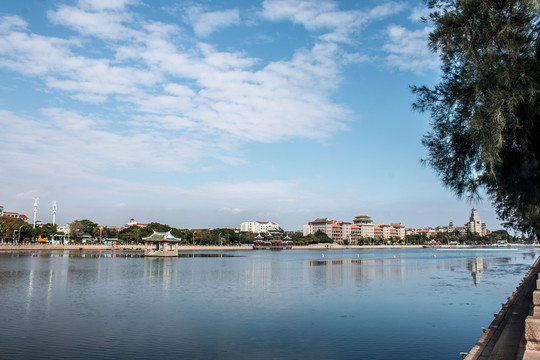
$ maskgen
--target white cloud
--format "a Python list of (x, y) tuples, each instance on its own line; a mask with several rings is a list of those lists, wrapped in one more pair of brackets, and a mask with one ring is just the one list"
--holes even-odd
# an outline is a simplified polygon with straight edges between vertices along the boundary
[(298, 24), (302, 24), (308, 31), (321, 31), (324, 33), (318, 37), (322, 40), (339, 43), (347, 43), (351, 42), (353, 36), (358, 36), (361, 27), (373, 20), (379, 20), (388, 16), (401, 12), (406, 6), (400, 2), (385, 2), (380, 4), (368, 11), (364, 12), (357, 10), (340, 10), (336, 2), (329, 0), (307, 1), (309, 0), (264, 0), (262, 14), (263, 18), (273, 21), (284, 20), (289, 20)]
[(415, 8), (414, 8), (409, 16), (409, 20), (416, 22), (418, 22), (422, 21), (422, 18), (428, 18), (428, 17), (430, 13), (430, 9), (427, 7), (417, 7)]
[(5, 16), (1, 17), (0, 26), (0, 34), (9, 33), (7, 32), (14, 31), (26, 31), (27, 29), (27, 25), (28, 25), (23, 19), (18, 16), (12, 15), (8, 16)]
[(387, 27), (387, 34), (390, 42), (382, 47), (388, 53), (386, 60), (390, 66), (399, 68), (401, 70), (408, 70), (417, 73), (422, 73), (428, 70), (433, 70), (439, 67), (439, 62), (436, 55), (432, 53), (427, 44), (428, 35), (432, 29), (428, 27), (418, 30), (409, 30), (401, 26), (394, 25)]
[(114, 10), (120, 10), (124, 9), (128, 5), (133, 5), (138, 3), (138, 0), (79, 0), (78, 2), (81, 7), (96, 10), (107, 10), (105, 9)]
[(10, 112), (0, 110), (0, 121), (3, 131), (0, 135), (0, 141), (4, 145), (0, 154), (6, 157), (5, 165), (19, 166), (21, 158), (33, 170), (48, 172), (46, 171), (60, 164), (65, 173), (87, 173), (117, 168), (127, 169), (137, 167), (141, 167), (150, 171), (189, 171), (191, 164), (211, 155), (213, 151), (217, 151), (216, 147), (204, 143), (200, 140), (180, 137), (166, 137), (166, 128), (162, 131), (139, 129), (135, 128), (128, 132), (113, 131), (108, 126), (107, 122), (60, 109), (44, 109), (41, 119), (32, 119), (17, 116)]
[(366, 15), (358, 11), (340, 11), (335, 3), (331, 1), (279, 0), (264, 0), (263, 4), (262, 17), (272, 21), (285, 20), (289, 20), (295, 23), (303, 25), (307, 30), (314, 31), (329, 31), (321, 36), (322, 40), (337, 42), (350, 42), (350, 34), (357, 32), (362, 24), (366, 21)]
[[(261, 202), (276, 208), (285, 204), (300, 208), (316, 208), (323, 195), (303, 190), (300, 182), (291, 180), (255, 180), (231, 183), (217, 182), (172, 187), (175, 178), (191, 172), (203, 171), (215, 163), (238, 167), (248, 163), (242, 151), (251, 142), (277, 142), (293, 139), (312, 139), (321, 141), (346, 128), (349, 111), (332, 100), (331, 96), (339, 83), (343, 61), (360, 60), (358, 56), (343, 54), (337, 43), (348, 38), (361, 24), (362, 16), (356, 12), (341, 12), (329, 2), (327, 15), (308, 6), (296, 21), (303, 23), (307, 28), (326, 31), (327, 41), (318, 42), (310, 48), (297, 49), (276, 62), (252, 57), (241, 51), (224, 50), (212, 45), (185, 38), (179, 26), (141, 19), (130, 12), (129, 2), (82, 1), (76, 6), (62, 5), (48, 16), (55, 25), (75, 31), (75, 36), (48, 36), (35, 33), (21, 17), (11, 16), (0, 19), (0, 67), (27, 77), (42, 91), (54, 93), (56, 107), (43, 109), (39, 115), (24, 115), (0, 109), (0, 158), (3, 171), (20, 176), (0, 179), (0, 188), (13, 189), (13, 193), (25, 193), (30, 189), (35, 193), (64, 193), (90, 203), (106, 197), (110, 207), (133, 209), (135, 203), (146, 197), (153, 203), (173, 205), (173, 199), (183, 198), (189, 204), (207, 204), (216, 210), (228, 208), (232, 214), (239, 210), (254, 211)], [(211, 19), (207, 28), (194, 24), (201, 36), (209, 35), (217, 29), (236, 24), (240, 14), (233, 12), (200, 13), (199, 19)], [(86, 103), (83, 111), (68, 107), (65, 96)], [(158, 185), (140, 179), (155, 173), (167, 179)], [(131, 180), (125, 180), (132, 173), (138, 176)], [(40, 109), (34, 108), (28, 113), (37, 113)]]
[(48, 11), (48, 17), (53, 23), (70, 27), (82, 34), (107, 39), (123, 39), (135, 36), (136, 31), (127, 27), (127, 23), (131, 22), (132, 18), (130, 14), (125, 11), (125, 5), (133, 2), (118, 0), (112, 1), (104, 0), (86, 0), (78, 2), (78, 6), (61, 5), (56, 11)]
[(369, 11), (370, 19), (374, 20), (378, 19), (382, 19), (387, 17), (401, 12), (406, 8), (406, 4), (402, 2), (391, 1), (380, 4)]
[(236, 25), (240, 23), (240, 15), (238, 9), (233, 9), (221, 11), (204, 12), (201, 7), (190, 7), (187, 12), (190, 20), (191, 20), (195, 34), (200, 37), (206, 37), (218, 30), (228, 27), (232, 25)]

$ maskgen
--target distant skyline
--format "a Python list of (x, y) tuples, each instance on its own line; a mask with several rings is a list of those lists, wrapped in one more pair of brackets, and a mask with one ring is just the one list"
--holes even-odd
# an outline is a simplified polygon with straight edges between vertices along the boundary
[(34, 198), (39, 198), (38, 220), (52, 222), (52, 200), (57, 201), (56, 223), (63, 224), (85, 217), (104, 225), (124, 225), (131, 217), (142, 223), (155, 221), (183, 228), (233, 227), (250, 220), (270, 220), (291, 231), (318, 217), (348, 220), (365, 213), (378, 223), (403, 222), (408, 228), (466, 223), (473, 206), (491, 231), (502, 228), (488, 200), (472, 202), (457, 198), (442, 186), (433, 170), (419, 164), (425, 152), (419, 141), (429, 127), (429, 117), (410, 110), (414, 99), (408, 85), (435, 84), (439, 78), (439, 60), (426, 46), (429, 25), (419, 20), (426, 12), (424, 1), (301, 1), (297, 0), (225, 1), (112, 0), (46, 1), (21, 0), (0, 2), (0, 206), (32, 216)]

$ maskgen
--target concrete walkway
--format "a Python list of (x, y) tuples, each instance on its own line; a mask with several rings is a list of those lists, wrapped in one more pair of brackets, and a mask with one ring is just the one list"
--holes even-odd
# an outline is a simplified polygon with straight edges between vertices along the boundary
[(465, 358), (467, 360), (519, 360), (523, 359), (526, 344), (524, 339), (525, 321), (531, 310), (533, 297), (533, 291), (536, 290), (536, 281), (540, 272), (540, 258), (538, 258), (524, 278), (516, 290), (504, 305), (493, 321), (483, 335)]

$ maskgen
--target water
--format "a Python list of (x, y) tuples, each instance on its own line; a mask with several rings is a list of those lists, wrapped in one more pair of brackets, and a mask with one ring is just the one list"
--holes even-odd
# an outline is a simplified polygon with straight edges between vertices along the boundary
[(0, 359), (180, 359), (240, 359), (460, 359), (459, 352), (469, 350), (482, 334), (481, 327), (487, 327), (540, 253), (530, 249), (487, 251), (474, 250), (440, 251), (433, 249), (404, 249), (320, 250), (196, 252), (182, 253), (182, 257), (165, 259), (147, 258), (131, 253), (92, 252), (0, 253)]

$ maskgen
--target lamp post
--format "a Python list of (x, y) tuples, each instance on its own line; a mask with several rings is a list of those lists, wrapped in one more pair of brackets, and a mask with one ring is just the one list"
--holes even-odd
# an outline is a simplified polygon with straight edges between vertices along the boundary
[(52, 224), (55, 230), (55, 234), (53, 234), (51, 239), (51, 243), (55, 243), (56, 225), (55, 221), (56, 221), (57, 204), (56, 201), (52, 201), (52, 213), (53, 215), (52, 220)]

